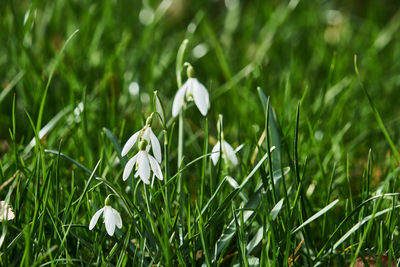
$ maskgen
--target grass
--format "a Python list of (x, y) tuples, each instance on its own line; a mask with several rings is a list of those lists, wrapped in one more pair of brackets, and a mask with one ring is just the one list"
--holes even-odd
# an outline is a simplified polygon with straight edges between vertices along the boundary
[[(0, 251), (0, 266), (45, 266), (49, 265), (174, 266), (345, 266), (373, 259), (379, 264), (399, 262), (399, 152), (400, 120), (399, 97), (400, 5), (395, 1), (333, 1), (179, 1), (104, 1), (98, 4), (85, 1), (5, 1), (0, 11), (0, 198), (12, 206), (16, 218), (1, 222)], [(163, 181), (155, 179), (151, 186), (132, 176), (123, 182), (122, 174), (128, 159), (138, 152), (136, 148), (125, 157), (121, 156), (122, 147), (131, 135), (143, 127), (148, 116), (155, 111), (152, 127), (161, 144)], [(177, 119), (171, 116), (172, 103), (177, 90), (187, 79), (184, 62), (188, 62), (194, 67), (197, 77), (209, 90), (211, 107), (205, 118), (191, 101)], [(123, 227), (109, 237), (101, 218), (92, 231), (88, 229), (91, 218), (111, 193), (111, 206), (121, 214)], [(242, 148), (236, 153), (240, 164), (233, 166), (221, 157), (215, 167), (210, 158), (212, 148), (222, 137), (235, 148)]]

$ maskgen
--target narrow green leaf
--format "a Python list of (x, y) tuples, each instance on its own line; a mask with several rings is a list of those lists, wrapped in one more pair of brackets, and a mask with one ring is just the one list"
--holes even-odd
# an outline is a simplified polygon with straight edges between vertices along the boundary
[(182, 85), (182, 77), (181, 75), (183, 66), (183, 62), (184, 54), (189, 40), (185, 39), (180, 46), (177, 54), (176, 65), (176, 71), (177, 85), (179, 89)]
[(341, 244), (349, 237), (355, 232), (364, 224), (370, 220), (374, 218), (378, 217), (392, 210), (400, 207), (400, 205), (397, 205), (397, 206), (386, 209), (376, 213), (375, 216), (371, 215), (368, 216), (363, 218), (362, 220), (357, 223), (347, 232), (333, 245), (333, 250), (337, 250), (335, 249)]
[(376, 120), (379, 126), (387, 141), (388, 142), (393, 154), (397, 161), (397, 164), (400, 164), (400, 155), (389, 133), (386, 128), (378, 110), (375, 105), (373, 100), (364, 86), (364, 85), (361, 80), (357, 65), (357, 57), (355, 54), (354, 59), (354, 65), (355, 71), (359, 80), (360, 84), (361, 87), (368, 99), (369, 103), (371, 107)]
[[(246, 248), (248, 256), (255, 248), (256, 248), (261, 241), (263, 237), (263, 227), (260, 227), (256, 233), (253, 237), (251, 241), (248, 243)], [(249, 263), (250, 265), (250, 262)]]
[(292, 234), (296, 233), (299, 230), (305, 226), (318, 218), (324, 214), (336, 205), (339, 201), (337, 198), (336, 200), (332, 202), (327, 206), (325, 207), (315, 214), (308, 219), (302, 224), (293, 231), (292, 230)]
[(283, 206), (284, 200), (285, 199), (281, 199), (274, 207), (271, 211), (270, 214), (271, 219), (274, 220), (276, 219), (279, 213)]
[[(211, 257), (213, 262), (214, 263), (224, 248), (228, 246), (234, 235), (236, 231), (236, 227), (234, 218), (223, 231), (220, 237), (217, 241)], [(248, 202), (244, 205), (243, 220), (246, 221), (255, 213), (255, 211), (261, 202), (263, 196), (262, 192), (263, 188), (260, 186), (252, 196)]]
[(126, 164), (126, 158), (121, 156), (122, 149), (120, 144), (118, 140), (114, 134), (109, 130), (107, 128), (103, 128), (103, 130), (108, 138), (109, 138), (112, 143), (114, 147), (117, 152), (117, 155), (119, 159), (123, 166)]
[(0, 96), (0, 104), (6, 97), (15, 86), (22, 78), (24, 75), (24, 71), (20, 71), (11, 81), (12, 82), (8, 83), (6, 87), (1, 91)]

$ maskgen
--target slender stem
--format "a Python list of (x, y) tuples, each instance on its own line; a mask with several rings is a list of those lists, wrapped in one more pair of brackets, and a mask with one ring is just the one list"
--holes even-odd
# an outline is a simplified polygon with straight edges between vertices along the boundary
[(346, 179), (349, 193), (350, 207), (352, 212), (354, 208), (353, 203), (352, 190), (351, 188), (350, 177), (349, 158), (349, 154), (347, 154), (346, 157)]
[[(164, 184), (168, 184), (167, 183), (169, 179), (169, 160), (168, 153), (169, 155), (168, 140), (168, 135), (166, 129), (164, 132), (164, 161), (165, 165), (164, 180)], [(171, 215), (170, 202), (168, 186), (166, 186), (165, 189), (165, 202), (166, 206), (167, 218), (166, 218), (170, 223), (170, 213)]]
[[(180, 245), (184, 244), (183, 243), (183, 229), (184, 220), (183, 216), (184, 212), (183, 208), (184, 204), (183, 197), (184, 197), (182, 189), (182, 177), (179, 172), (178, 181), (177, 193), (180, 212), (180, 220), (178, 224)], [(179, 114), (179, 118), (178, 149), (178, 172), (181, 166), (183, 155), (183, 147), (184, 133), (183, 128), (185, 104), (181, 110)], [(178, 51), (176, 62), (176, 69), (177, 85), (180, 89), (182, 85), (182, 78), (181, 76), (183, 59), (185, 51), (187, 46), (188, 41), (186, 38), (182, 43)]]
[[(170, 202), (168, 190), (168, 186), (166, 186), (165, 189), (164, 199), (165, 201), (165, 209), (164, 226), (163, 235), (164, 245), (166, 248), (165, 258), (167, 263), (167, 265), (171, 265), (171, 249), (169, 245), (169, 238), (167, 232), (171, 231), (170, 230), (171, 216)], [(167, 184), (169, 178), (168, 157), (168, 137), (167, 132), (168, 131), (164, 130), (164, 158), (165, 166), (164, 179), (164, 183)]]
[[(184, 244), (183, 243), (183, 220), (184, 222), (183, 213), (183, 208), (184, 204), (183, 199), (184, 198), (182, 188), (182, 176), (180, 172), (179, 171), (178, 182), (178, 186), (177, 191), (178, 197), (178, 201), (180, 208), (180, 222), (178, 226), (179, 230), (179, 235), (180, 245)], [(179, 114), (179, 123), (178, 144), (178, 171), (180, 170), (182, 162), (183, 154), (183, 147), (184, 133), (183, 129), (184, 117), (184, 107), (181, 112)]]
[(146, 186), (143, 182), (143, 185), (145, 197), (146, 206), (148, 210), (149, 216), (151, 216), (151, 212), (149, 204), (150, 202), (149, 195), (148, 195)]
[[(207, 157), (204, 157), (202, 161), (202, 167), (200, 191), (200, 205), (199, 205), (202, 210), (203, 207), (204, 190), (205, 180), (205, 175), (207, 164)], [(206, 117), (205, 122), (205, 128), (203, 150), (203, 155), (208, 153), (208, 120)]]
[(272, 195), (274, 205), (276, 203), (277, 203), (276, 191), (273, 174), (272, 156), (271, 149), (271, 143), (269, 129), (270, 103), (270, 99), (269, 96), (267, 100), (266, 117), (266, 127), (265, 125), (267, 145), (268, 160), (269, 171), (271, 180), (272, 188)]
[(183, 109), (179, 114), (179, 122), (178, 145), (178, 168), (180, 168), (181, 163), (183, 155), (183, 145), (184, 133), (183, 128), (184, 118)]

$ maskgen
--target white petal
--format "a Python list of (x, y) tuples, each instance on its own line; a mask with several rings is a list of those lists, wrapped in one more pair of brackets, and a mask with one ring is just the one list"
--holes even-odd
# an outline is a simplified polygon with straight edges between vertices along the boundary
[(129, 160), (126, 165), (124, 169), (123, 176), (123, 181), (124, 181), (129, 177), (136, 162), (138, 155), (137, 153), (136, 155)]
[(216, 145), (213, 147), (211, 157), (213, 164), (216, 165), (219, 159), (220, 155), (220, 142), (218, 141)]
[(147, 145), (145, 150), (147, 151), (145, 152), (149, 152), (150, 151), (151, 145)]
[(197, 79), (193, 78), (194, 79), (195, 79), (193, 83), (194, 88), (193, 89), (193, 93), (194, 101), (199, 110), (203, 116), (206, 116), (209, 108), (209, 95), (207, 90)]
[(6, 216), (7, 220), (13, 220), (15, 217), (15, 215), (12, 209), (10, 207), (9, 209), (8, 207)]
[(156, 177), (158, 177), (158, 179), (163, 180), (163, 175), (160, 167), (158, 163), (155, 158), (150, 155), (147, 157), (149, 157), (150, 165), (152, 170)]
[(235, 152), (233, 148), (225, 141), (223, 141), (223, 146), (224, 146), (223, 150), (225, 153), (227, 157), (231, 162), (233, 165), (237, 165), (238, 164), (238, 160), (235, 154)]
[(144, 183), (149, 184), (150, 170), (149, 161), (147, 152), (143, 151), (140, 151), (139, 154), (137, 161), (138, 159), (138, 170), (140, 177)]
[(124, 156), (127, 154), (136, 142), (139, 134), (141, 132), (139, 131), (137, 132), (131, 136), (125, 144), (122, 150), (122, 151), (121, 155)]
[(187, 87), (186, 94), (185, 94), (187, 102), (188, 101), (193, 101), (193, 89), (196, 85), (195, 84), (196, 79), (194, 78), (188, 78), (187, 82), (186, 80)]
[(114, 216), (114, 220), (116, 225), (120, 230), (122, 227), (122, 220), (120, 215), (118, 211), (114, 209), (112, 209), (113, 214)]
[(11, 207), (8, 207), (6, 211), (1, 215), (5, 215), (5, 219), (8, 220), (13, 220), (15, 217), (15, 215)]
[(102, 208), (98, 210), (93, 216), (90, 222), (89, 226), (89, 230), (92, 230), (96, 224), (100, 216), (104, 209), (105, 208)]
[(15, 217), (15, 215), (13, 211), (11, 206), (5, 201), (3, 200), (4, 201), (0, 201), (0, 222), (2, 221), (9, 220), (13, 220)]
[(174, 99), (172, 109), (172, 113), (173, 117), (176, 117), (179, 113), (183, 105), (184, 101), (185, 94), (187, 86), (187, 82), (185, 82), (185, 83), (177, 92)]
[(160, 164), (162, 159), (161, 151), (161, 147), (159, 141), (155, 135), (150, 128), (150, 134), (152, 150), (155, 157)]
[(106, 228), (107, 233), (111, 236), (113, 236), (115, 229), (115, 220), (114, 215), (110, 206), (105, 206), (104, 209), (104, 215), (105, 221), (104, 221)]

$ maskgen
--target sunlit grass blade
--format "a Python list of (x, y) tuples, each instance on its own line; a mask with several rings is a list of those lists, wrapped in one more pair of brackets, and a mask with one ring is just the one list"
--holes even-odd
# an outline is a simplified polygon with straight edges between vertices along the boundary
[(318, 218), (323, 215), (336, 205), (339, 201), (337, 198), (336, 200), (331, 203), (327, 206), (322, 209), (318, 212), (316, 213), (308, 219), (302, 224), (298, 227), (292, 231), (292, 234), (296, 233), (298, 231), (302, 228)]

